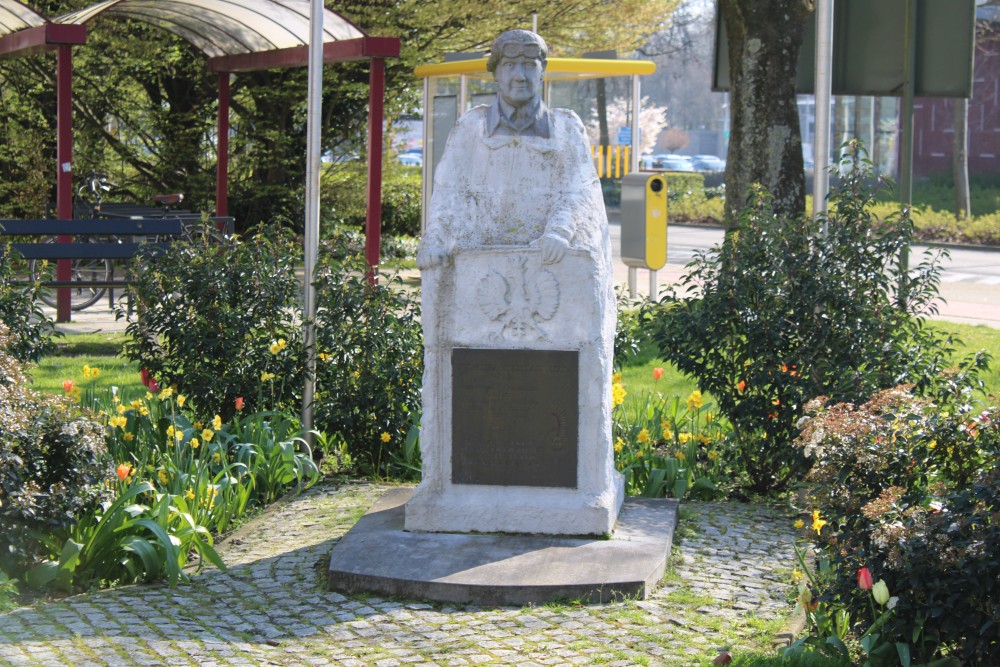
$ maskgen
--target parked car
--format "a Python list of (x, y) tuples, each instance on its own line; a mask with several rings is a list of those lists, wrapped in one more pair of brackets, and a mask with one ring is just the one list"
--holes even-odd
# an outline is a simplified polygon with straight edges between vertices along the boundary
[(405, 166), (414, 166), (418, 167), (422, 166), (422, 154), (409, 152), (401, 153), (397, 156), (399, 163)]
[(689, 172), (695, 170), (690, 159), (686, 156), (668, 154), (654, 156), (654, 160), (653, 167), (659, 169), (674, 171), (682, 171)]
[(725, 172), (726, 162), (717, 156), (711, 155), (695, 155), (692, 159), (693, 168), (697, 171), (710, 172)]

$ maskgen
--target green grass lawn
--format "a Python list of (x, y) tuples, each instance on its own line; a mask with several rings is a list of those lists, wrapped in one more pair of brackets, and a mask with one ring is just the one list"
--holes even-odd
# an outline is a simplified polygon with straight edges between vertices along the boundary
[[(695, 381), (679, 372), (675, 367), (662, 361), (654, 344), (647, 342), (642, 346), (639, 354), (628, 362), (622, 370), (622, 380), (628, 392), (634, 396), (657, 391), (665, 396), (679, 396), (685, 398), (698, 387)], [(933, 320), (928, 325), (931, 329), (956, 336), (962, 343), (957, 345), (953, 359), (955, 363), (981, 349), (985, 349), (992, 357), (991, 370), (982, 376), (988, 393), (993, 394), (995, 403), (1000, 394), (1000, 330), (984, 326), (974, 326)], [(664, 368), (664, 373), (659, 381), (654, 379), (653, 370), (656, 366)], [(705, 396), (706, 403), (710, 401), (711, 397)]]
[[(70, 334), (58, 340), (56, 352), (48, 356), (31, 372), (37, 390), (53, 393), (62, 393), (63, 380), (71, 379), (85, 387), (90, 383), (97, 383), (101, 386), (117, 386), (127, 393), (142, 392), (143, 388), (140, 382), (138, 366), (118, 356), (126, 335), (120, 333)], [(658, 358), (658, 352), (654, 344), (646, 342), (636, 356), (622, 370), (623, 382), (631, 395), (641, 395), (646, 392), (658, 392), (666, 396), (679, 396), (684, 399), (697, 387), (697, 383)], [(990, 371), (983, 376), (988, 391), (995, 396), (1000, 395), (1000, 330), (982, 326), (975, 326), (936, 321), (928, 323), (934, 330), (951, 333), (959, 338), (963, 344), (957, 346), (955, 362), (980, 349), (986, 349), (993, 357)], [(82, 370), (84, 365), (100, 369), (101, 375), (95, 380), (83, 381)], [(654, 379), (653, 368), (664, 367), (664, 374), (659, 381)]]
[[(68, 379), (84, 390), (95, 385), (102, 388), (117, 386), (125, 393), (134, 394), (144, 390), (139, 378), (139, 366), (118, 355), (126, 336), (122, 333), (99, 333), (95, 334), (68, 334), (56, 340), (57, 348), (55, 352), (43, 358), (39, 364), (30, 370), (34, 386), (39, 391), (56, 394), (63, 394), (63, 382)], [(95, 378), (83, 379), (83, 369), (85, 365), (100, 370), (100, 375)]]

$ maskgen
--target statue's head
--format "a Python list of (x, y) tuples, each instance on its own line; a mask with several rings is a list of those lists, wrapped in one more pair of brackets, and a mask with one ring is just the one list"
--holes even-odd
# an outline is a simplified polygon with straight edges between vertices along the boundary
[(541, 96), (542, 80), (546, 65), (548, 50), (544, 40), (537, 34), (524, 30), (511, 30), (501, 34), (494, 43), (487, 64), (487, 69), (492, 72), (498, 84), (500, 96), (507, 103), (518, 108)]

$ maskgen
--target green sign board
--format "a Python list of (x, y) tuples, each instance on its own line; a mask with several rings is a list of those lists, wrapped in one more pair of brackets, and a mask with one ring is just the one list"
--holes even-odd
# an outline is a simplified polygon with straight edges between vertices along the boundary
[[(835, 0), (831, 86), (833, 95), (901, 96), (903, 91), (905, 44), (905, 13), (908, 0)], [(975, 29), (975, 0), (916, 0), (916, 25), (915, 96), (920, 97), (938, 97), (967, 98), (971, 96)], [(796, 91), (801, 94), (812, 94), (814, 89), (816, 25), (814, 12), (807, 22), (798, 64)], [(729, 90), (729, 58), (726, 27), (717, 6), (713, 79), (713, 91)]]

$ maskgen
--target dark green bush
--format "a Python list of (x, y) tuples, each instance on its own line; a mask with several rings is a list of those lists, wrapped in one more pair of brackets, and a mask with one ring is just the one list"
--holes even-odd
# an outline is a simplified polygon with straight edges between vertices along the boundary
[(860, 158), (832, 195), (831, 215), (820, 219), (782, 219), (773, 212), (768, 195), (758, 190), (720, 246), (695, 257), (677, 288), (699, 296), (676, 297), (676, 290), (649, 312), (654, 336), (663, 357), (697, 380), (702, 391), (710, 392), (733, 426), (736, 445), (750, 490), (758, 492), (784, 488), (809, 466), (798, 450), (790, 447), (805, 401), (822, 394), (836, 401), (861, 402), (880, 389), (911, 381), (924, 391), (945, 365), (949, 343), (921, 326), (937, 292), (940, 271), (936, 255), (925, 255), (904, 284), (899, 263), (900, 252), (912, 241), (912, 223), (902, 214), (878, 220), (870, 212), (874, 193), (864, 185), (871, 181), (870, 164)]
[[(357, 160), (337, 164), (322, 177), (321, 194), (324, 212), (323, 223), (324, 236), (328, 235), (331, 226), (344, 225), (363, 229), (366, 221), (367, 201), (367, 167), (365, 162)], [(387, 236), (419, 236), (421, 227), (422, 183), (420, 168), (405, 167), (388, 160), (384, 166), (382, 186), (382, 233)]]
[(38, 361), (43, 354), (52, 351), (54, 344), (52, 340), (55, 326), (42, 309), (37, 296), (38, 286), (22, 286), (13, 284), (19, 272), (23, 275), (26, 271), (23, 261), (13, 251), (9, 243), (0, 248), (0, 320), (9, 330), (11, 336), (7, 352), (20, 361)]
[(402, 448), (414, 413), (420, 411), (420, 389), (423, 358), (422, 333), (417, 299), (401, 289), (398, 280), (387, 280), (384, 276), (373, 286), (366, 277), (366, 267), (359, 257), (342, 263), (327, 259), (316, 275), (317, 301), (317, 382), (320, 392), (316, 400), (315, 421), (317, 428), (344, 436), (354, 458), (361, 461), (377, 474), (385, 474), (395, 454)]
[(816, 463), (807, 477), (810, 505), (820, 510), (832, 529), (824, 546), (839, 575), (830, 594), (851, 608), (855, 617), (864, 618), (868, 602), (858, 595), (856, 570), (867, 566), (875, 579), (883, 579), (897, 600), (890, 623), (883, 630), (889, 641), (908, 643), (921, 663), (943, 653), (959, 656), (966, 665), (994, 665), (1000, 663), (1000, 465), (1000, 411), (996, 407), (985, 410), (966, 400), (940, 404), (913, 396), (906, 387), (882, 391), (862, 406), (812, 404), (817, 413), (809, 419), (797, 443)]
[(135, 311), (129, 314), (121, 307), (116, 316), (129, 318), (123, 353), (151, 375), (161, 387), (173, 386), (186, 397), (198, 415), (209, 418), (218, 413), (226, 421), (235, 413), (235, 398), (243, 397), (248, 412), (276, 409), (298, 412), (304, 366), (301, 326), (300, 284), (295, 272), (297, 254), (286, 240), (262, 233), (243, 241), (212, 245), (201, 241), (172, 244), (167, 252), (145, 254), (133, 263), (132, 282), (128, 290)]
[(11, 576), (19, 576), (46, 553), (45, 546), (39, 543), (39, 536), (66, 528), (97, 505), (114, 475), (113, 466), (106, 454), (103, 425), (90, 414), (76, 407), (67, 398), (41, 395), (34, 392), (18, 361), (6, 351), (11, 341), (5, 327), (0, 326), (0, 570)]

